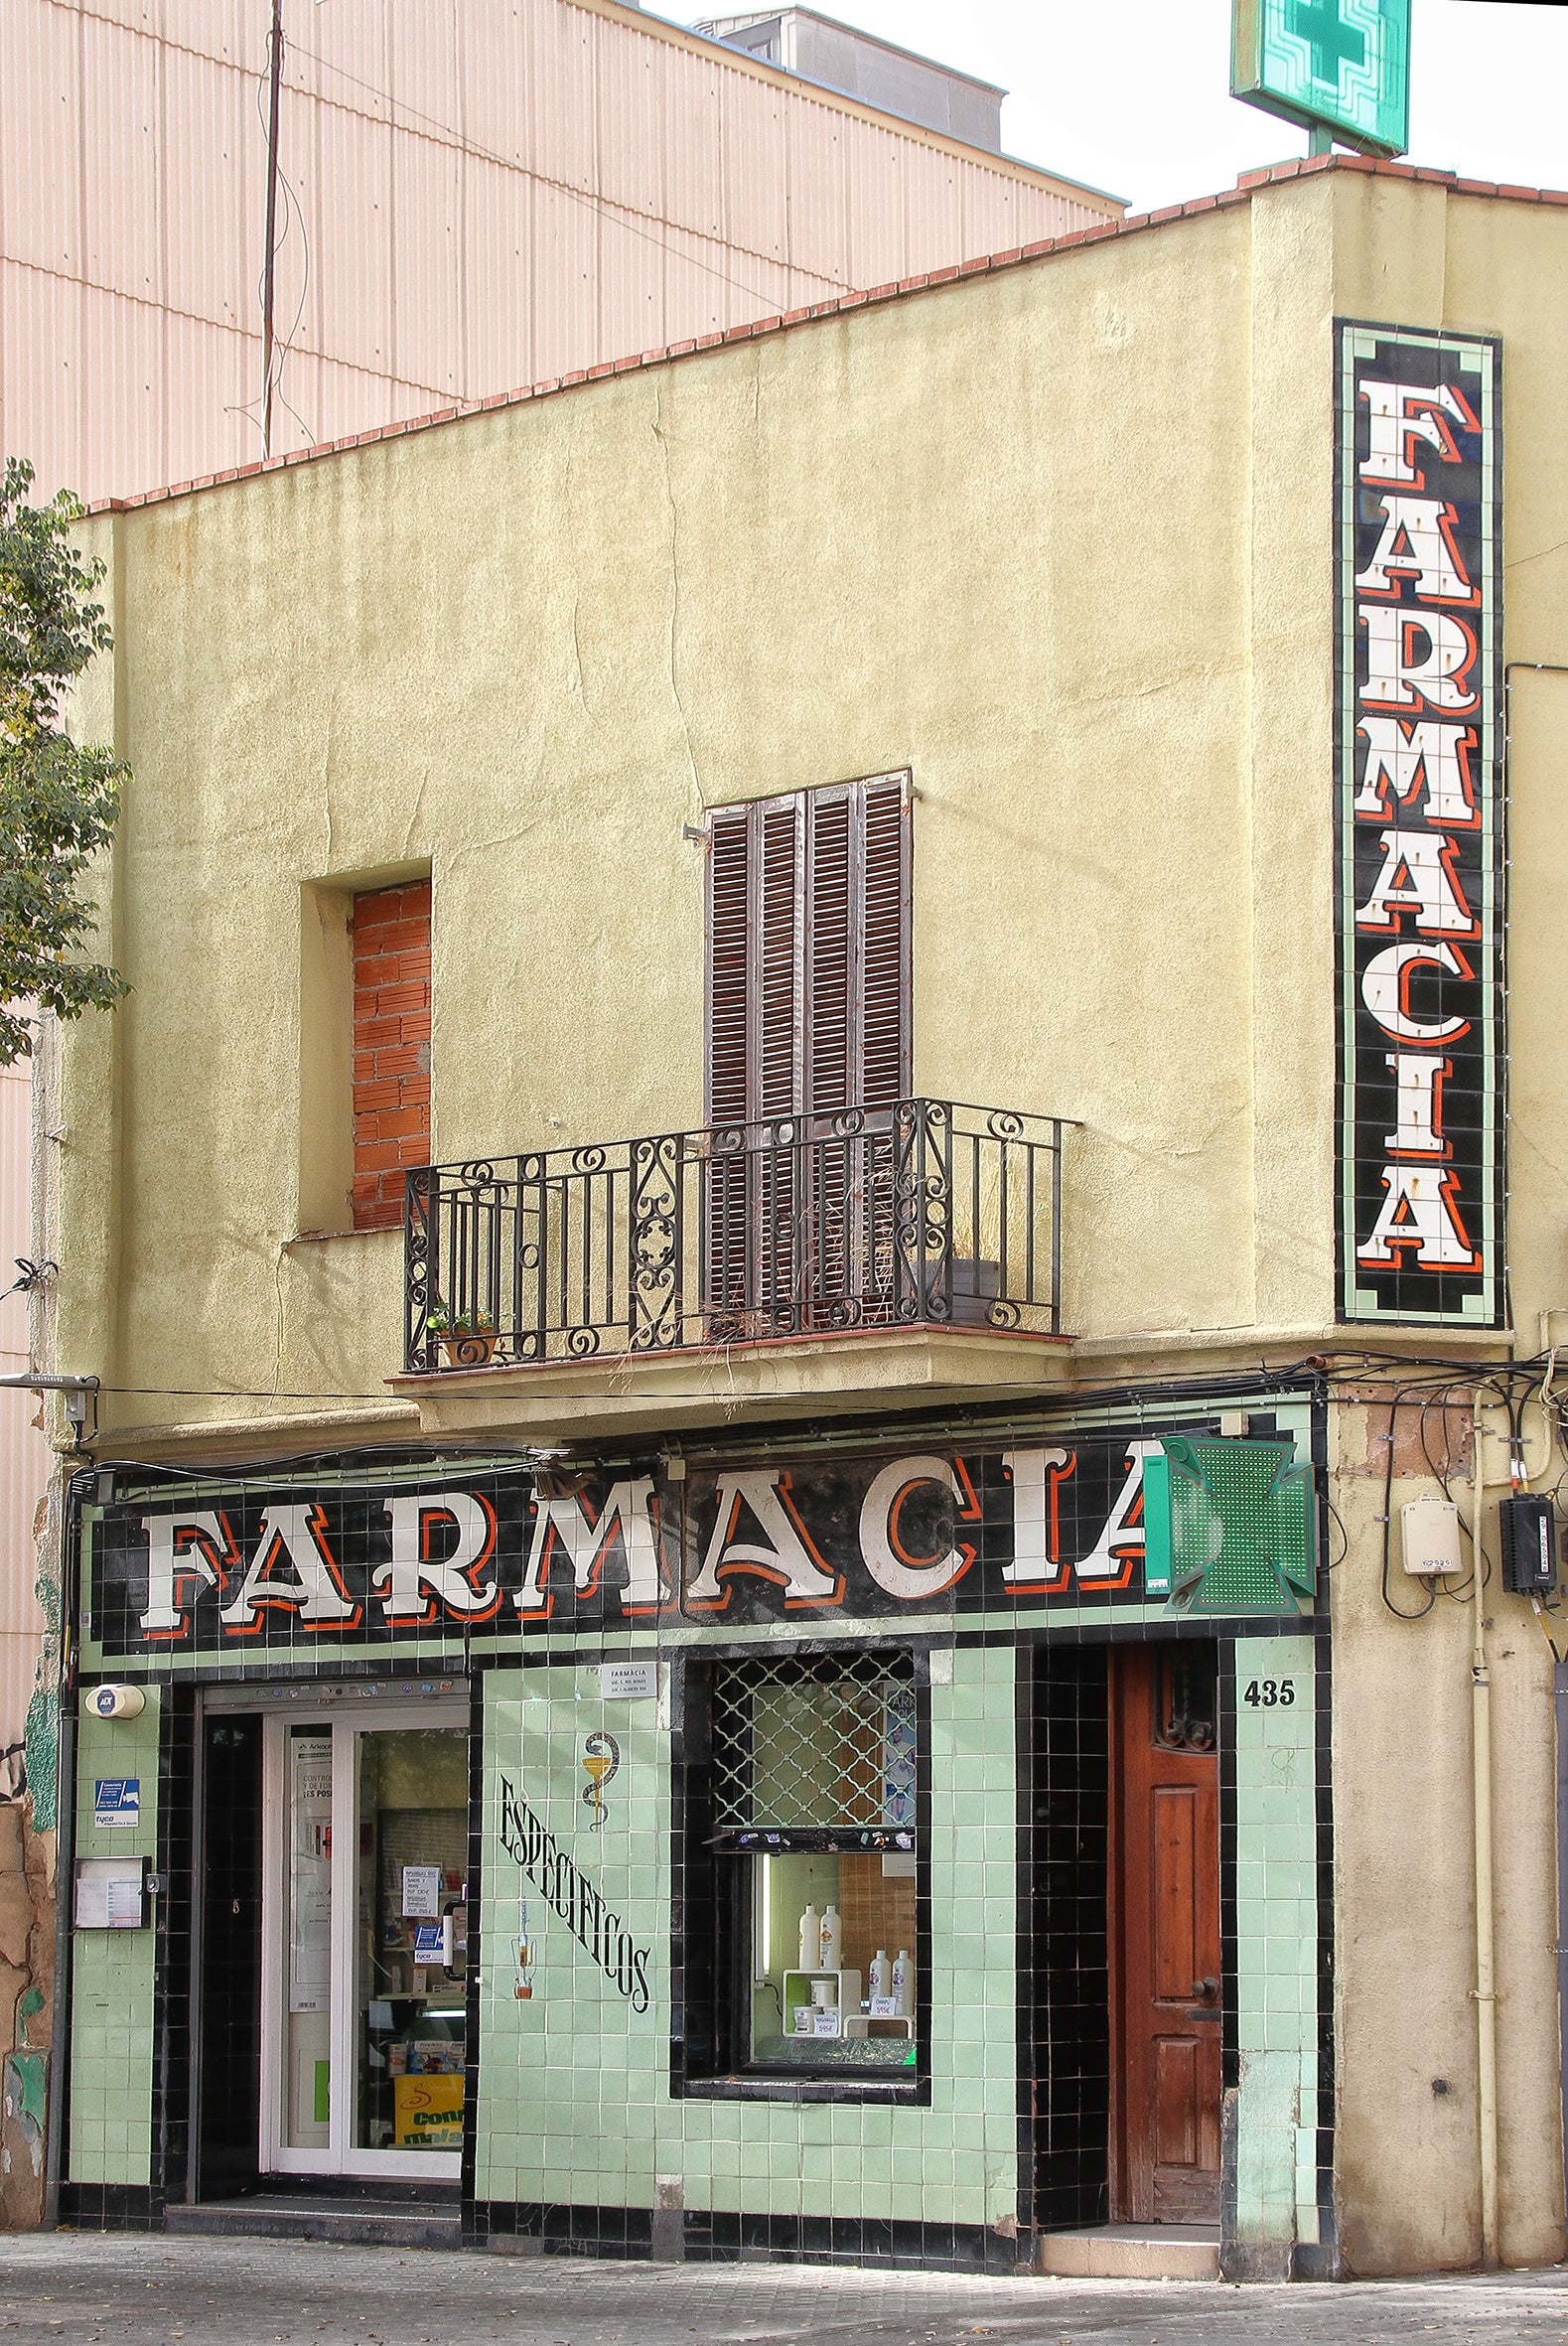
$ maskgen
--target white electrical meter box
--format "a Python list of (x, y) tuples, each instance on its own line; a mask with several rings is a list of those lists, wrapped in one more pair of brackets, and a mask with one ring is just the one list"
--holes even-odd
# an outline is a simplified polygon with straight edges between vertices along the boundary
[(1465, 1569), (1460, 1546), (1460, 1520), (1457, 1506), (1445, 1500), (1426, 1498), (1405, 1503), (1400, 1510), (1403, 1567), (1406, 1574), (1429, 1577), (1448, 1573), (1458, 1574)]

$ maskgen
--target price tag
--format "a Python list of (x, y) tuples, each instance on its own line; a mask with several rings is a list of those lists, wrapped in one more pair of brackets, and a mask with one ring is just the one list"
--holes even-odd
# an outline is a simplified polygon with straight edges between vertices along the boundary
[(815, 2010), (814, 2015), (814, 2035), (818, 2037), (837, 2037), (839, 2033), (839, 2013), (835, 2010)]
[(413, 1864), (402, 1867), (402, 1915), (406, 1918), (434, 1917), (439, 1915), (442, 1889), (442, 1872), (438, 1865)]
[(895, 1995), (872, 1995), (869, 2004), (869, 2015), (874, 2018), (891, 2018), (900, 2016), (898, 2010), (898, 2000)]

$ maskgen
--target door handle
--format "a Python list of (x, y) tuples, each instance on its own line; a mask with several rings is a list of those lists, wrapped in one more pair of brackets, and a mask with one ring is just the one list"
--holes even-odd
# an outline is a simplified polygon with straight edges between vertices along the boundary
[(1204, 1978), (1193, 1982), (1192, 1991), (1195, 1998), (1212, 1999), (1218, 1995), (1218, 1979), (1212, 1978)]

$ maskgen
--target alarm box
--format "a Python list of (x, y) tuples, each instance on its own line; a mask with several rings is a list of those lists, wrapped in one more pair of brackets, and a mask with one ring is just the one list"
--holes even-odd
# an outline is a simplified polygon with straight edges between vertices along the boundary
[(1557, 1582), (1555, 1510), (1550, 1496), (1516, 1495), (1500, 1501), (1498, 1510), (1502, 1585), (1509, 1592), (1538, 1595), (1555, 1592)]

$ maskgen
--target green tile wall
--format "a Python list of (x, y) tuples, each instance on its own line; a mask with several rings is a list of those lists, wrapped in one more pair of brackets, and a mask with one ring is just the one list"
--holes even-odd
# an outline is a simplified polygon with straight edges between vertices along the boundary
[[(1318, 1942), (1314, 1644), (1305, 1638), (1237, 1639), (1235, 1649), (1236, 1910), (1239, 2090), (1237, 2114), (1236, 2236), (1242, 2242), (1318, 2241), (1316, 2152), (1318, 2053)], [(1244, 1700), (1249, 1686), (1265, 1693), (1271, 1681), (1277, 1696), (1272, 1705)], [(1294, 1699), (1277, 1699), (1287, 1681)]]
[[(151, 2104), (153, 2079), (155, 1931), (143, 1930), (73, 1930), (70, 2080), (70, 2177), (73, 2182), (147, 2185), (151, 2179)], [(79, 1857), (141, 1855), (157, 1861), (160, 1692), (149, 1686), (145, 1711), (135, 1720), (106, 1721), (84, 1716), (78, 1722), (75, 1854)], [(100, 1828), (93, 1823), (95, 1780), (132, 1777), (140, 1779), (140, 1819), (136, 1829)]]
[[(1015, 1707), (1012, 1652), (988, 1647), (935, 1656), (931, 1693), (931, 2105), (926, 2108), (677, 2100), (668, 2091), (669, 1738), (652, 1700), (602, 1703), (596, 1671), (566, 1667), (492, 1674), (487, 1679), (485, 1938), (477, 2187), (480, 2198), (649, 2206), (676, 2193), (688, 2209), (987, 2224), (1015, 2213), (1018, 2184), (1015, 2065)], [(639, 2016), (530, 1887), (528, 1915), (541, 1951), (532, 1999), (519, 2003), (511, 1991), (520, 1872), (498, 1841), (498, 1776), (505, 1772), (652, 1956), (650, 2008)], [(602, 1725), (620, 1742), (621, 1768), (607, 1787), (604, 1831), (590, 1832), (581, 1740)]]

